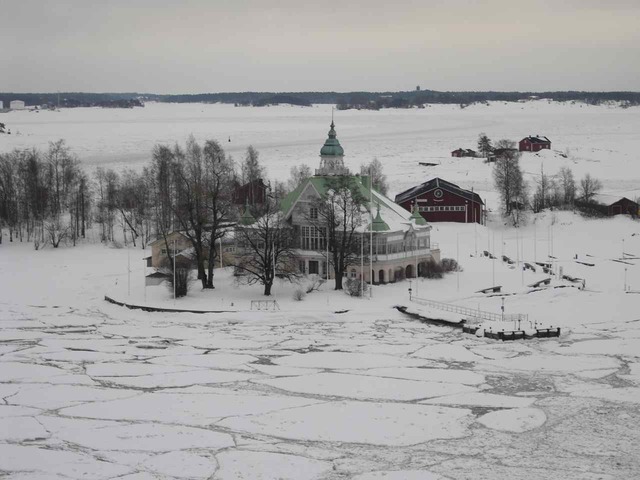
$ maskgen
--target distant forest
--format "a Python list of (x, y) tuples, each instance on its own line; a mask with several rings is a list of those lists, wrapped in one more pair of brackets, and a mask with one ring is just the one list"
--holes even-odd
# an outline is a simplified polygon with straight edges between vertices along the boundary
[(336, 104), (339, 109), (367, 109), (376, 110), (384, 108), (420, 108), (427, 104), (457, 104), (463, 107), (475, 103), (482, 103), (490, 101), (500, 101), (513, 102), (535, 98), (540, 98), (558, 101), (575, 101), (593, 105), (611, 102), (619, 102), (623, 107), (640, 105), (640, 92), (591, 92), (569, 91), (545, 92), (444, 92), (417, 89), (413, 91), (389, 92), (291, 92), (287, 93), (257, 92), (213, 93), (168, 95), (137, 93), (88, 93), (76, 92), (54, 93), (0, 93), (0, 99), (8, 109), (10, 100), (23, 100), (27, 106), (39, 106), (43, 108), (98, 106), (108, 108), (131, 108), (144, 105), (144, 101), (151, 101), (177, 103), (224, 103), (245, 106), (264, 106), (282, 104), (309, 106), (313, 104)]

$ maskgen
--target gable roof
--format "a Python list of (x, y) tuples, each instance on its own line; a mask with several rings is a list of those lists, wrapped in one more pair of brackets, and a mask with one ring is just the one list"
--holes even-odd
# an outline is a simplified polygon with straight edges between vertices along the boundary
[[(391, 231), (404, 231), (412, 225), (410, 212), (409, 212), (389, 198), (374, 189), (369, 190), (368, 185), (361, 176), (356, 175), (352, 176), (348, 176), (352, 188), (356, 190), (366, 199), (365, 206), (367, 207), (369, 203), (369, 195), (371, 194), (373, 205), (379, 205), (381, 215)], [(280, 207), (286, 218), (291, 215), (292, 210), (300, 199), (301, 195), (309, 186), (313, 187), (320, 197), (326, 196), (331, 186), (331, 181), (339, 177), (334, 176), (313, 176), (308, 178), (292, 192), (286, 196), (281, 202)], [(425, 228), (431, 228), (429, 224), (419, 226)], [(368, 232), (368, 222), (363, 228)]]
[(592, 197), (592, 199), (594, 202), (599, 204), (609, 206), (623, 200), (627, 200), (628, 202), (633, 203), (637, 205), (634, 201), (622, 196), (618, 196), (609, 194), (597, 194)]
[(522, 141), (527, 140), (532, 143), (536, 143), (541, 144), (551, 143), (549, 139), (545, 136), (528, 136), (521, 140)]
[(394, 202), (401, 203), (414, 198), (422, 194), (437, 188), (441, 188), (466, 199), (472, 201), (482, 204), (484, 203), (480, 196), (474, 192), (460, 188), (459, 186), (437, 177), (397, 194)]
[[(183, 233), (179, 231), (172, 231), (166, 235), (167, 241), (173, 241), (173, 237), (182, 237), (188, 241), (188, 237)], [(148, 245), (152, 247), (159, 244), (164, 243), (165, 239), (161, 236), (160, 235), (157, 239), (150, 243)]]

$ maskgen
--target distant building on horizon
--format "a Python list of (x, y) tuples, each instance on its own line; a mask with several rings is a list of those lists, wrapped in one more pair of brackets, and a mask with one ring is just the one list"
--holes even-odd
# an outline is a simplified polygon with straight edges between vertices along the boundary
[(519, 143), (519, 152), (537, 152), (543, 149), (550, 149), (551, 145), (551, 141), (547, 137), (543, 136), (529, 136), (522, 139)]

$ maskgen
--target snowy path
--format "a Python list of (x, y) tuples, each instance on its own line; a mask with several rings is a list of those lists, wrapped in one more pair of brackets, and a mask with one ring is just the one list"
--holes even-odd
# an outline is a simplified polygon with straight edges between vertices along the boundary
[[(623, 332), (576, 332), (560, 340), (497, 343), (462, 335), (456, 330), (409, 321), (391, 310), (374, 322), (355, 312), (329, 318), (295, 319), (288, 313), (263, 314), (259, 320), (241, 313), (224, 316), (134, 313), (105, 303), (90, 309), (40, 308), (0, 304), (0, 469), (10, 478), (177, 478), (250, 479), (437, 478), (638, 478), (640, 463), (637, 453), (640, 392), (639, 348), (640, 322), (628, 324)], [(611, 354), (609, 344), (623, 337), (635, 345), (626, 352)]]

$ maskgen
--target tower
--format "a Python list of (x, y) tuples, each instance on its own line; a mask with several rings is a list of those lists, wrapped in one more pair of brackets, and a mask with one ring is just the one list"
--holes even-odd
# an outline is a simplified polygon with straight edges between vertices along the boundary
[(320, 168), (316, 170), (316, 176), (332, 176), (349, 175), (350, 173), (348, 169), (344, 166), (344, 151), (337, 138), (334, 123), (332, 119), (328, 136), (320, 152)]

